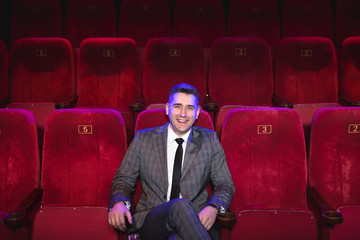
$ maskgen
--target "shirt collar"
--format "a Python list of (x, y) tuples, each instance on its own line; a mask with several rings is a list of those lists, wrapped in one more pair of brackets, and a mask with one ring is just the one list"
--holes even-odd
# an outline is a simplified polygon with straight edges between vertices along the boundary
[[(174, 142), (172, 141), (175, 141), (175, 139), (179, 138), (175, 133), (170, 126), (170, 124), (168, 124), (168, 139), (167, 137), (168, 143)], [(185, 145), (187, 143), (191, 130), (192, 132), (192, 127), (185, 135), (181, 137), (184, 141)]]

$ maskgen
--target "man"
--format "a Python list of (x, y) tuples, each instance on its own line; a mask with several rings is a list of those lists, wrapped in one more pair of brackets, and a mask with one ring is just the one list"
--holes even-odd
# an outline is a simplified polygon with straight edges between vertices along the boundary
[[(235, 191), (223, 149), (214, 131), (198, 127), (192, 127), (199, 114), (199, 93), (194, 87), (188, 84), (183, 83), (173, 87), (170, 92), (169, 101), (166, 105), (166, 113), (169, 118), (169, 123), (159, 127), (138, 131), (123, 160), (113, 180), (110, 198), (108, 220), (110, 225), (122, 231), (137, 232), (142, 240), (151, 239), (167, 239), (171, 237), (190, 240), (201, 239), (211, 239), (210, 235), (215, 238), (213, 225), (217, 214), (224, 214), (230, 203)], [(134, 216), (130, 212), (130, 198), (139, 175), (143, 192), (137, 205)], [(210, 180), (214, 190), (209, 202), (206, 188)]]

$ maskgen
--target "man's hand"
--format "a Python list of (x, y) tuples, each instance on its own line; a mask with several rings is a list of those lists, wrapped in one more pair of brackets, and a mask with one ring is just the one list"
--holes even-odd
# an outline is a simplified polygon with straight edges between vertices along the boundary
[(198, 215), (200, 219), (201, 222), (206, 229), (207, 230), (209, 230), (213, 225), (216, 219), (216, 215), (217, 216), (215, 208), (210, 206), (206, 206), (205, 208), (200, 211)]
[(129, 223), (132, 224), (132, 216), (130, 212), (127, 208), (123, 202), (120, 202), (116, 203), (108, 214), (108, 221), (110, 225), (124, 232), (126, 231), (126, 224), (125, 217)]

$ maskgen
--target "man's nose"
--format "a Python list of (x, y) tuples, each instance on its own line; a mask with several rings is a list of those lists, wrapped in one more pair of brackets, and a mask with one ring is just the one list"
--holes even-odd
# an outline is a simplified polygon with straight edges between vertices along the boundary
[(182, 117), (186, 117), (186, 109), (184, 108), (182, 108), (180, 112), (180, 116)]

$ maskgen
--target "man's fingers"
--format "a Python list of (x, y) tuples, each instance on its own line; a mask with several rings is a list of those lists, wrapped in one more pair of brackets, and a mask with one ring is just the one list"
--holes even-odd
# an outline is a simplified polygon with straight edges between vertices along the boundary
[(125, 214), (125, 216), (130, 224), (132, 224), (132, 216), (130, 212), (131, 211), (127, 211)]

